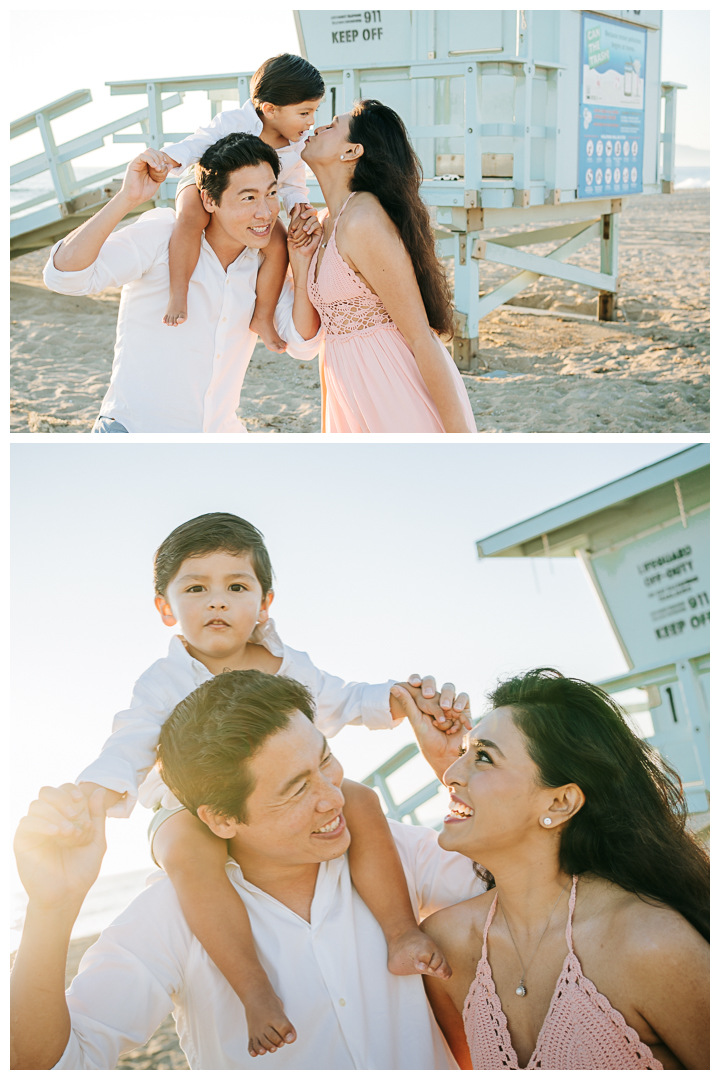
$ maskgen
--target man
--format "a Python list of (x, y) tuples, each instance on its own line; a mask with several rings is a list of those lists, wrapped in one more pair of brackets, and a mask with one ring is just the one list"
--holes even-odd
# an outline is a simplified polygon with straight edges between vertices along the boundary
[[(13, 972), (13, 1069), (114, 1069), (119, 1054), (145, 1042), (171, 1008), (175, 1015), (181, 1044), (193, 1069), (447, 1069), (456, 1067), (429, 1009), (420, 976), (394, 976), (387, 971), (387, 949), (381, 929), (353, 888), (345, 854), (351, 840), (343, 820), (342, 770), (307, 714), (312, 712), (306, 689), (291, 680), (254, 671), (227, 671), (194, 691), (172, 714), (161, 734), (160, 757), (166, 780), (214, 833), (228, 840), (228, 876), (246, 904), (261, 961), (297, 1030), (297, 1040), (274, 1055), (252, 1058), (247, 1054), (247, 1031), (240, 1001), (189, 930), (169, 880), (161, 876), (132, 903), (89, 950), (66, 999), (62, 986), (69, 934), (85, 895), (99, 871), (104, 849), (102, 798), (93, 795), (86, 813), (79, 789), (45, 789), (17, 830), (16, 851), (21, 878), (29, 896), (24, 932)], [(433, 830), (391, 823), (418, 917), (483, 891), (468, 859), (440, 850)], [(66, 805), (77, 799), (76, 827), (68, 826)], [(430, 741), (449, 741), (423, 718)]]
[[(175, 211), (163, 207), (146, 212), (134, 223), (112, 232), (128, 213), (152, 197), (168, 172), (159, 152), (148, 148), (128, 165), (122, 188), (104, 208), (54, 247), (44, 271), (45, 284), (54, 291), (75, 295), (99, 292), (110, 286), (123, 286), (111, 380), (93, 432), (245, 432), (236, 415), (243, 379), (258, 336), (248, 329), (254, 312), (260, 252), (268, 245), (279, 210), (277, 194), (278, 157), (274, 150), (255, 136), (235, 132), (210, 147), (198, 165), (203, 203), (210, 216), (188, 294), (190, 317), (183, 326), (170, 328), (162, 323), (169, 296), (168, 244), (175, 222)], [(318, 352), (319, 319), (303, 288), (295, 293), (288, 277), (276, 310), (276, 325), (290, 355), (299, 360), (310, 360)], [(305, 281), (310, 260), (318, 242), (318, 237), (301, 249), (291, 245), (290, 264), (293, 274)]]

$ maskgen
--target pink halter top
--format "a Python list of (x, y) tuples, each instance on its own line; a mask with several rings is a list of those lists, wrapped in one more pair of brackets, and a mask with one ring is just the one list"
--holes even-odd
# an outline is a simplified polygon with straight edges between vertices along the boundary
[(315, 282), (315, 277), (320, 247), (314, 253), (308, 272), (308, 295), (319, 314), (327, 338), (356, 337), (374, 333), (381, 327), (396, 329), (395, 325), (379, 297), (368, 288), (342, 258), (337, 248), (335, 236), (339, 220), (355, 191), (344, 203), (335, 222)]
[[(570, 898), (566, 935), (568, 952), (534, 1050), (525, 1069), (566, 1070), (580, 1069), (635, 1070), (664, 1068), (623, 1017), (584, 975), (572, 944), (572, 918), (575, 906), (578, 877), (574, 875)], [(464, 1027), (474, 1069), (520, 1069), (511, 1041), (506, 1018), (496, 991), (487, 955), (487, 935), (498, 904), (496, 894), (484, 926), (482, 954), (463, 1009)]]

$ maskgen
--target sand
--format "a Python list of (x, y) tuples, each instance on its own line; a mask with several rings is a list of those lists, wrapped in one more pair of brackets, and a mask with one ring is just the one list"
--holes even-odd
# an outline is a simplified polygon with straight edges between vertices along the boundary
[[(544, 277), (513, 301), (513, 310), (499, 309), (480, 322), (481, 372), (464, 376), (480, 432), (709, 432), (709, 191), (693, 190), (663, 196), (649, 196), (625, 207), (620, 220), (619, 321), (610, 324), (593, 321), (597, 296), (592, 290)], [(42, 284), (41, 271), (49, 253), (47, 248), (11, 262), (11, 312), (12, 432), (89, 432), (109, 380), (119, 291), (111, 289), (97, 296), (74, 298), (51, 293)], [(320, 390), (316, 362), (303, 363), (271, 353), (258, 343), (247, 374), (238, 414), (250, 432), (314, 432), (320, 430)], [(508, 269), (481, 263), (481, 290), (487, 291), (512, 274)], [(576, 255), (577, 264), (598, 269), (599, 240)], [(516, 310), (524, 306), (550, 313), (540, 316)]]

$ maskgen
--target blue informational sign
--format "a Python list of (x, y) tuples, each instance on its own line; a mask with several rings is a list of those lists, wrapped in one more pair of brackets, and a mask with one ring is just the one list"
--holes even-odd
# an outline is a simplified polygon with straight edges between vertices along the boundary
[(582, 62), (579, 135), (578, 199), (623, 195), (642, 192), (645, 82), (646, 78), (646, 30), (597, 16), (582, 13)]

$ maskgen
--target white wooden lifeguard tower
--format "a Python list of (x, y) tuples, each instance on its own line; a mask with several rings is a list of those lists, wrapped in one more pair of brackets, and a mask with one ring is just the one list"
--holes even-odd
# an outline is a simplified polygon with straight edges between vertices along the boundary
[[(376, 97), (397, 110), (405, 121), (424, 168), (423, 197), (432, 211), (440, 253), (454, 259), (455, 360), (463, 370), (477, 366), (479, 320), (545, 274), (597, 289), (599, 318), (613, 319), (618, 275), (618, 216), (626, 199), (673, 190), (676, 83), (660, 83), (662, 11), (551, 11), (496, 10), (426, 11), (296, 11), (300, 51), (323, 72), (328, 92), (316, 118), (320, 125), (361, 97)], [(111, 138), (114, 143), (138, 143), (158, 148), (187, 134), (164, 129), (165, 117), (191, 91), (206, 92), (213, 116), (226, 103), (246, 100), (252, 72), (107, 83), (112, 94), (146, 99), (131, 114), (59, 146), (53, 137), (52, 121), (92, 100), (89, 90), (80, 90), (23, 116), (11, 124), (11, 138), (37, 128), (44, 152), (11, 167), (11, 184), (48, 172), (48, 189), (11, 208), (11, 257), (53, 243), (99, 209), (117, 189), (127, 160), (79, 180), (72, 164)], [(511, 275), (502, 286), (480, 296), (483, 261), (507, 265)], [(600, 238), (600, 268), (594, 272), (566, 261), (586, 244)], [(172, 205), (175, 182), (162, 184), (153, 205)], [(550, 254), (540, 255), (523, 249), (556, 240), (560, 243)], [(322, 205), (320, 188), (311, 180), (312, 200)], [(497, 228), (537, 227), (497, 236)]]
[(479, 558), (577, 558), (582, 564), (627, 663), (628, 671), (598, 683), (646, 727), (647, 738), (681, 775), (690, 812), (702, 813), (708, 810), (710, 782), (709, 737), (710, 610), (709, 605), (710, 517), (709, 444), (699, 444), (477, 542)]
[[(676, 83), (660, 83), (662, 11), (453, 10), (449, 11), (296, 11), (300, 50), (324, 75), (330, 112), (347, 111), (354, 100), (373, 96), (394, 108), (404, 118), (424, 168), (423, 198), (433, 210), (441, 253), (454, 258), (456, 329), (453, 355), (462, 370), (476, 367), (479, 320), (545, 274), (599, 290), (598, 317), (613, 319), (618, 275), (618, 219), (625, 197), (673, 191)], [(480, 297), (483, 261), (500, 263), (515, 271), (504, 284)], [(566, 261), (589, 241), (600, 238), (600, 269), (591, 272)], [(488, 229), (536, 225), (542, 228), (484, 239)], [(562, 243), (543, 257), (520, 248), (555, 240)]]

